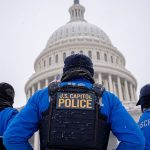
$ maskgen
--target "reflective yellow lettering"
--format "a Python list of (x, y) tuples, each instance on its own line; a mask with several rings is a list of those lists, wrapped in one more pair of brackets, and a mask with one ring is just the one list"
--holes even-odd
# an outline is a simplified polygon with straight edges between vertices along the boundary
[(80, 98), (80, 94), (77, 94), (77, 98)]
[(72, 93), (71, 95), (70, 93), (70, 98), (74, 98)]
[(58, 103), (58, 107), (61, 107), (62, 104), (64, 104), (64, 99), (59, 99)]
[[(80, 108), (85, 108), (86, 106), (86, 100), (80, 100)], [(84, 104), (83, 105), (83, 103), (84, 103)]]
[(68, 107), (66, 108), (71, 107), (71, 100), (70, 99), (66, 99), (65, 102), (65, 107)]
[(66, 94), (64, 94), (64, 98), (68, 98), (68, 95)]
[(77, 94), (74, 94), (73, 98), (77, 98)]
[(87, 106), (87, 108), (92, 108), (91, 103), (92, 105), (91, 101), (93, 100), (87, 100), (87, 104), (86, 102)]
[(79, 108), (79, 102), (81, 101), (77, 100), (77, 108)]
[(77, 105), (75, 105), (75, 102), (73, 98), (72, 101), (72, 108), (77, 108)]

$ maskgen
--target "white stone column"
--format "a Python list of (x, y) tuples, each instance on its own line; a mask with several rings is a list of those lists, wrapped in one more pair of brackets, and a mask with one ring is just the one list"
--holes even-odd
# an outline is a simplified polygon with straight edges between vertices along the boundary
[(79, 18), (79, 9), (77, 9), (77, 15)]
[(46, 88), (49, 84), (48, 78), (46, 79), (45, 80), (45, 86)]
[(130, 100), (128, 87), (127, 81), (126, 78), (124, 82), (125, 88), (125, 100), (128, 101)]
[(37, 131), (34, 135), (34, 150), (39, 150), (39, 146), (40, 148), (39, 143), (39, 131)]
[(101, 55), (101, 61), (104, 62), (105, 62), (104, 57), (104, 52), (102, 52)]
[(102, 74), (100, 73), (98, 73), (98, 83), (102, 84)]
[(27, 100), (30, 98), (31, 94), (30, 87), (27, 92)]
[(63, 57), (63, 53), (65, 52), (61, 53), (63, 52), (59, 53), (59, 66), (62, 67), (64, 63)]
[(108, 90), (109, 90), (108, 84), (108, 80), (106, 78), (104, 81), (104, 85), (107, 91)]
[(39, 81), (37, 84), (38, 91), (39, 90), (41, 89), (41, 85)]
[(35, 90), (34, 84), (32, 87), (32, 96), (34, 94)]
[(74, 19), (76, 15), (75, 10), (74, 8), (74, 17), (73, 15)]
[(97, 58), (97, 54), (98, 50), (96, 48), (95, 51), (92, 52), (93, 56), (92, 54), (93, 58), (92, 56), (93, 60), (93, 61), (98, 62), (99, 60)]
[[(39, 143), (40, 145), (39, 136), (39, 129), (36, 133), (35, 131), (34, 138), (34, 150), (39, 150), (39, 146), (40, 148)], [(41, 85), (39, 81), (37, 84), (38, 91), (39, 90), (41, 89)]]
[(121, 85), (120, 78), (119, 75), (117, 78), (118, 90), (119, 97), (122, 102), (123, 100), (122, 89)]
[(115, 95), (117, 95), (116, 83), (117, 82), (113, 81), (113, 90)]
[(112, 63), (111, 60), (111, 56), (109, 52), (108, 55), (108, 62), (111, 63)]
[(49, 55), (46, 59), (46, 68), (49, 68)]
[(135, 98), (134, 101), (137, 101), (137, 95), (135, 87), (133, 87), (134, 95)]
[(108, 77), (109, 83), (109, 88), (110, 92), (114, 92), (113, 91), (112, 78), (112, 77), (109, 73)]
[(135, 101), (134, 100), (133, 87), (131, 82), (130, 84), (130, 89), (131, 97), (131, 101)]

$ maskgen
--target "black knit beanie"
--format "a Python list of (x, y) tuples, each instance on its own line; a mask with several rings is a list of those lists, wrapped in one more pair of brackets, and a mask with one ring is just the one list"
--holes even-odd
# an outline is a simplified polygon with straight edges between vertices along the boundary
[[(150, 98), (150, 84), (147, 84), (143, 86), (140, 91), (139, 100), (136, 105), (140, 105), (144, 103), (141, 102), (147, 97), (149, 97)], [(150, 101), (150, 99), (148, 100)]]
[(79, 69), (84, 70), (90, 71), (89, 72), (92, 76), (93, 78), (94, 73), (93, 64), (90, 58), (82, 54), (74, 54), (69, 56), (65, 59), (64, 63), (63, 74), (68, 71), (71, 70)]
[(0, 99), (5, 100), (11, 103), (12, 105), (14, 101), (15, 92), (14, 89), (10, 84), (3, 82), (1, 83), (0, 84)]

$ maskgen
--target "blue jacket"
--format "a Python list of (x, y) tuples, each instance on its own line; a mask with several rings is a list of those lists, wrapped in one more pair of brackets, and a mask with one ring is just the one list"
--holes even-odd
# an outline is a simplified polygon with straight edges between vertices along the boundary
[[(4, 143), (7, 148), (7, 150), (32, 150), (32, 148), (28, 142), (28, 140), (34, 133), (34, 132), (38, 130), (38, 126), (40, 121), (42, 117), (42, 112), (44, 112), (48, 108), (50, 101), (50, 99), (48, 93), (48, 88), (44, 89), (36, 92), (28, 101), (28, 102), (24, 108), (16, 117), (11, 124), (7, 130), (4, 135)], [(140, 129), (133, 119), (126, 110), (119, 100), (115, 95), (111, 93), (106, 91), (103, 95), (102, 98), (101, 112), (107, 116), (108, 117), (108, 121), (111, 125), (111, 129), (113, 133), (117, 138), (120, 142), (120, 143), (117, 148), (117, 150), (143, 150), (144, 148), (145, 141)], [(89, 88), (93, 85), (90, 82), (81, 80), (73, 80), (75, 81), (65, 82), (61, 83), (61, 87), (62, 86), (66, 84), (81, 84)]]
[(3, 135), (6, 129), (12, 120), (16, 115), (18, 112), (15, 108), (9, 107), (6, 108), (0, 111), (0, 136), (4, 136)]
[(143, 132), (145, 138), (146, 146), (145, 144), (145, 149), (143, 150), (150, 150), (150, 109), (149, 109), (145, 111), (144, 112), (140, 118), (138, 123), (140, 128), (141, 128), (142, 133)]

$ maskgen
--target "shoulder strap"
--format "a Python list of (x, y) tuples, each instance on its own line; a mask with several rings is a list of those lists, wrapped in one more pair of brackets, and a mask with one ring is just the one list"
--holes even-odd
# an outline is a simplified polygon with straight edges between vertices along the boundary
[(53, 82), (51, 83), (50, 83), (48, 87), (49, 93), (50, 97), (51, 96), (60, 88), (59, 83), (61, 82)]
[(76, 89), (80, 90), (79, 89), (82, 91), (88, 91), (92, 89), (88, 89), (88, 88), (84, 86), (72, 85), (64, 85), (63, 87), (59, 86), (60, 82), (53, 82), (51, 83), (50, 83), (48, 87), (49, 93), (49, 94), (51, 97), (55, 95), (56, 92), (61, 91), (65, 91), (69, 92), (70, 91), (74, 91), (75, 89), (78, 90)]
[[(93, 90), (99, 98), (100, 97), (101, 97), (103, 93), (105, 90), (104, 86), (100, 84), (96, 83), (97, 84), (93, 84), (93, 86), (91, 90)], [(49, 91), (49, 95), (51, 95), (58, 90), (62, 88), (59, 86), (60, 82), (53, 82), (51, 83), (50, 83), (48, 87)], [(66, 87), (77, 87), (82, 89), (83, 88), (87, 89), (85, 88), (87, 87), (79, 86), (68, 85), (64, 86), (64, 87), (68, 86)]]
[[(101, 84), (93, 84), (93, 86), (91, 90), (93, 90), (100, 100), (100, 97), (101, 99), (103, 92), (104, 94), (105, 89)], [(56, 92), (62, 88), (59, 86), (60, 82), (53, 82), (51, 83), (50, 83), (48, 87), (49, 91), (49, 95), (51, 96)], [(65, 86), (68, 87), (76, 88), (77, 86), (69, 85)], [(78, 86), (78, 87), (78, 88), (83, 89), (88, 89), (86, 87)]]
[(93, 84), (92, 90), (94, 91), (98, 99), (97, 103), (100, 107), (102, 103), (102, 96), (105, 90), (106, 89), (102, 86), (104, 85), (98, 84)]
[(93, 84), (92, 90), (95, 92), (98, 97), (102, 97), (103, 92), (104, 94), (105, 89), (103, 85), (96, 83), (97, 84)]

